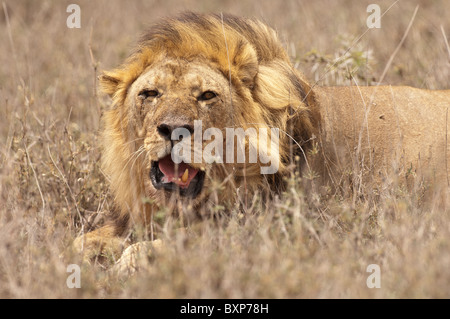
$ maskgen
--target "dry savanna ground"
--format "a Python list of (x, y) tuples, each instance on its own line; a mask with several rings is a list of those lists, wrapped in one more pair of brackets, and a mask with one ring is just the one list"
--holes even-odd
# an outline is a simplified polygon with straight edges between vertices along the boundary
[[(177, 231), (178, 223), (161, 213), (155, 216), (156, 226), (167, 247), (155, 255), (141, 271), (127, 280), (116, 277), (100, 266), (83, 266), (79, 257), (70, 253), (70, 245), (77, 235), (102, 225), (112, 205), (107, 178), (100, 169), (99, 131), (102, 112), (109, 104), (109, 100), (98, 94), (96, 78), (102, 70), (114, 67), (124, 59), (142, 31), (159, 17), (187, 10), (206, 12), (225, 12), (261, 18), (278, 30), (297, 68), (303, 71), (309, 80), (324, 85), (345, 85), (404, 84), (422, 88), (439, 89), (449, 88), (450, 70), (450, 51), (446, 44), (450, 36), (450, 1), (352, 1), (348, 0), (290, 1), (195, 1), (191, 0), (109, 1), (87, 1), (5, 0), (0, 7), (0, 172), (0, 298), (95, 298), (99, 297), (196, 298), (450, 298), (450, 212), (447, 206), (421, 204), (420, 190), (411, 191), (387, 185), (376, 195), (362, 187), (351, 196), (329, 195), (309, 205), (297, 176), (291, 176), (286, 194), (268, 203), (255, 197), (244, 210), (231, 207), (216, 206), (215, 219), (194, 227), (189, 235)], [(367, 5), (377, 2), (384, 13), (379, 29), (366, 29)], [(66, 26), (67, 6), (75, 2), (81, 7), (81, 28), (70, 29)], [(81, 268), (81, 288), (70, 288), (66, 285), (68, 264), (79, 264)], [(369, 288), (367, 267), (373, 263), (380, 267), (381, 288)], [(418, 10), (405, 41), (394, 55), (417, 6)], [(380, 80), (387, 65), (387, 74)]]

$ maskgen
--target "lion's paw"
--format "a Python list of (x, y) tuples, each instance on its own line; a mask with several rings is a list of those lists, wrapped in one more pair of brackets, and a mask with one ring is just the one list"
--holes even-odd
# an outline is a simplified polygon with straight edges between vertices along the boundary
[(163, 247), (163, 242), (159, 239), (152, 241), (145, 241), (139, 242), (127, 247), (119, 259), (116, 263), (109, 271), (120, 277), (128, 277), (134, 274), (139, 268), (144, 267), (148, 265), (149, 259), (154, 253), (160, 251)]

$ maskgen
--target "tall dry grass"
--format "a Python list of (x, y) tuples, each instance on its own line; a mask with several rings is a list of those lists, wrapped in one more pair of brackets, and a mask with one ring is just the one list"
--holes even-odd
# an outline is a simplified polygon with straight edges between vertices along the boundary
[[(68, 263), (81, 263), (79, 257), (70, 254), (70, 244), (78, 234), (101, 225), (112, 205), (106, 178), (99, 166), (98, 132), (101, 115), (109, 101), (96, 93), (96, 77), (102, 69), (112, 68), (122, 61), (141, 32), (155, 19), (184, 10), (225, 12), (262, 18), (280, 32), (296, 66), (314, 83), (329, 85), (347, 85), (352, 75), (361, 84), (376, 84), (405, 31), (417, 4), (419, 9), (410, 31), (383, 80), (387, 84), (403, 84), (432, 89), (449, 88), (450, 62), (442, 30), (450, 37), (450, 5), (448, 1), (399, 1), (383, 16), (382, 29), (366, 30), (366, 8), (372, 1), (203, 1), (76, 1), (81, 7), (82, 25), (81, 29), (68, 29), (66, 8), (72, 1), (43, 1), (20, 0), (2, 2), (0, 35), (2, 46), (0, 56), (0, 298), (40, 297), (55, 298), (121, 297), (177, 298), (328, 298), (393, 298), (450, 297), (450, 210), (434, 205), (422, 206), (417, 193), (410, 193), (399, 187), (386, 186), (380, 194), (373, 196), (362, 189), (355, 197), (330, 196), (314, 203), (307, 202), (298, 177), (290, 178), (287, 192), (268, 204), (255, 196), (244, 214), (234, 209), (216, 207), (219, 218), (197, 225), (190, 235), (175, 231), (177, 223), (160, 215), (158, 220), (166, 249), (158, 253), (143, 270), (126, 281), (116, 278), (100, 267), (82, 266), (81, 289), (69, 289), (66, 284)], [(381, 288), (369, 289), (366, 284), (368, 264), (379, 264), (381, 271)], [(377, 1), (384, 12), (395, 1)], [(355, 39), (364, 34), (354, 46)]]

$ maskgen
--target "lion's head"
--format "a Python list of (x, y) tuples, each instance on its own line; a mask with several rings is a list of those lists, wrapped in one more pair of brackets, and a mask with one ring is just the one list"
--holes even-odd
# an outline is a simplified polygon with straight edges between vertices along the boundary
[[(160, 206), (175, 198), (192, 200), (194, 206), (205, 202), (210, 196), (213, 185), (221, 185), (221, 198), (231, 198), (243, 184), (248, 192), (256, 191), (266, 180), (272, 185), (287, 171), (291, 154), (299, 152), (299, 145), (305, 147), (319, 121), (315, 111), (310, 109), (308, 101), (314, 98), (309, 86), (293, 68), (286, 53), (273, 30), (257, 20), (247, 20), (227, 15), (204, 15), (188, 13), (173, 19), (166, 19), (155, 25), (142, 38), (135, 52), (117, 69), (104, 73), (101, 79), (101, 89), (112, 97), (113, 105), (104, 115), (104, 143), (103, 166), (110, 178), (116, 201), (122, 212), (134, 211), (144, 212), (147, 219), (153, 204)], [(230, 129), (241, 129), (248, 134), (244, 144), (246, 157), (243, 161), (237, 158), (239, 141), (230, 133)], [(264, 144), (269, 147), (268, 157), (251, 158), (250, 150), (257, 150)], [(271, 165), (277, 169), (269, 174), (262, 174), (261, 168)], [(279, 140), (275, 138), (273, 128), (278, 129)], [(229, 144), (233, 144), (234, 152), (227, 152)], [(269, 132), (263, 139), (261, 132)]]

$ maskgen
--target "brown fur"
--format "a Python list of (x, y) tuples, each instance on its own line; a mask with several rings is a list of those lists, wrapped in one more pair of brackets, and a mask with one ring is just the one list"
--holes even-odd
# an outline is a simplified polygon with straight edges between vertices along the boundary
[[(288, 166), (294, 156), (300, 156), (300, 169), (303, 174), (314, 172), (319, 175), (318, 186), (330, 186), (337, 191), (345, 185), (343, 177), (348, 171), (365, 181), (382, 180), (392, 171), (400, 177), (411, 171), (432, 174), (431, 180), (445, 186), (449, 176), (446, 169), (449, 159), (448, 153), (446, 112), (449, 106), (450, 91), (429, 91), (403, 87), (312, 88), (293, 67), (274, 30), (259, 21), (227, 16), (187, 13), (177, 18), (164, 20), (154, 26), (142, 38), (135, 52), (117, 69), (105, 73), (101, 78), (101, 88), (113, 99), (113, 106), (104, 116), (104, 140), (103, 166), (110, 179), (117, 206), (115, 220), (106, 231), (98, 230), (77, 239), (77, 246), (84, 242), (90, 247), (124, 234), (132, 223), (142, 225), (149, 231), (153, 212), (174, 202), (174, 198), (154, 189), (148, 178), (149, 164), (163, 153), (168, 146), (156, 132), (157, 125), (164, 122), (189, 123), (199, 119), (203, 120), (203, 131), (208, 127), (267, 127), (280, 128), (279, 171), (273, 176), (262, 176), (259, 172), (259, 164), (195, 164), (207, 172), (204, 190), (191, 205), (199, 207), (207, 201), (213, 180), (228, 181), (219, 196), (232, 202), (237, 188), (242, 187), (251, 194), (267, 186), (272, 190), (282, 188), (281, 177), (289, 173)], [(140, 91), (154, 82), (165, 90), (156, 104), (141, 104), (137, 98)], [(219, 92), (218, 99), (211, 104), (199, 104), (191, 95), (211, 88)]]

